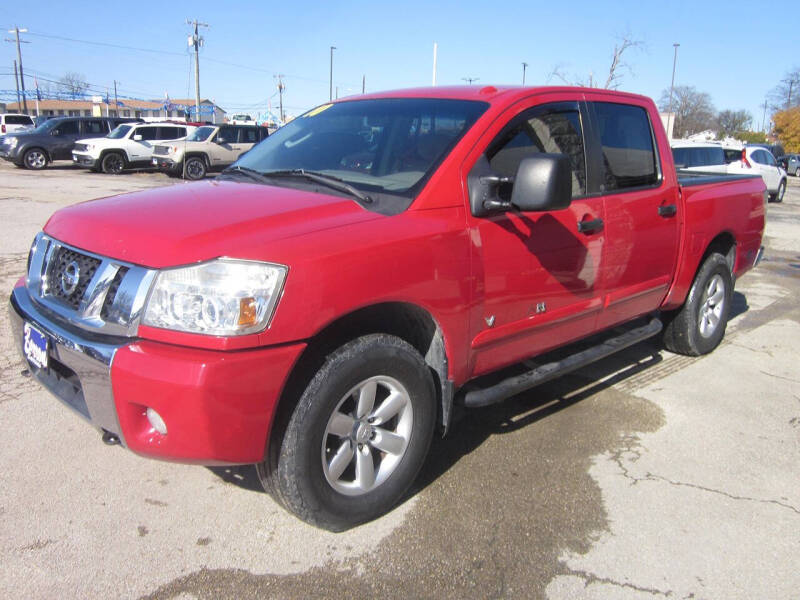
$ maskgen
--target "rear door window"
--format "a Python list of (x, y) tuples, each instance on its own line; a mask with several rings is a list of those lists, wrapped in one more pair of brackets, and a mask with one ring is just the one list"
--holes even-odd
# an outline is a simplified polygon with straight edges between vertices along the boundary
[(660, 179), (657, 158), (654, 147), (652, 131), (649, 118), (644, 108), (631, 105), (600, 102), (594, 102), (593, 106), (602, 148), (604, 171), (603, 180), (605, 191), (622, 190), (657, 185)]
[(8, 115), (4, 117), (6, 124), (13, 125), (33, 125), (33, 121), (29, 116), (19, 115)]
[(164, 126), (158, 128), (159, 131), (157, 139), (162, 140), (171, 140), (180, 138), (185, 136), (186, 132), (185, 128), (179, 127), (168, 127)]
[(91, 135), (105, 135), (108, 131), (107, 126), (105, 121), (97, 119), (99, 120), (87, 120), (83, 122), (83, 133)]
[(73, 120), (74, 121), (65, 121), (58, 124), (56, 128), (58, 135), (71, 135), (78, 134), (79, 132), (78, 122)]
[(250, 144), (259, 142), (258, 135), (258, 131), (254, 128), (241, 128), (239, 132), (239, 143), (246, 143)]

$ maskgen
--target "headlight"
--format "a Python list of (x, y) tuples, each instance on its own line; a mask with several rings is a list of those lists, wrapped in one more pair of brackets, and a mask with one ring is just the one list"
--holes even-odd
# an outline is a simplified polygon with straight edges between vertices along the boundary
[(86, 144), (86, 150), (88, 151), (92, 151), (95, 149), (95, 145), (91, 144)]
[(248, 334), (263, 330), (269, 323), (280, 295), (288, 268), (282, 265), (230, 259), (218, 259), (213, 261), (191, 266), (163, 270), (158, 273), (145, 309), (143, 324), (151, 326), (189, 332), (224, 336)]
[(5, 143), (7, 144), (9, 148), (13, 148), (17, 146), (19, 140), (18, 137), (14, 136), (14, 137), (7, 138)]

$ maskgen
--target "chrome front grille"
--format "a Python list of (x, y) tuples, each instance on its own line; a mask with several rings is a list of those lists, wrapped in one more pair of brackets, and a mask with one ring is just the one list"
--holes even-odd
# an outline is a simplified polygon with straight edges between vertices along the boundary
[(112, 335), (132, 337), (136, 335), (147, 294), (156, 272), (150, 269), (100, 256), (67, 245), (40, 232), (31, 250), (28, 270), (27, 285), (30, 296), (38, 303), (68, 323), (94, 332)]

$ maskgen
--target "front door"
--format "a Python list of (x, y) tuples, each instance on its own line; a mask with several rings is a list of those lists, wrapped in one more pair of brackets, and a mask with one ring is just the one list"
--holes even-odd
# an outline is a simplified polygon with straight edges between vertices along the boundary
[[(499, 133), (484, 142), (482, 154), (468, 158), (468, 170), (488, 167), (499, 177), (513, 177), (522, 158), (542, 153), (562, 153), (569, 157), (572, 167), (572, 202), (567, 209), (549, 212), (521, 212), (516, 209), (481, 218), (469, 215), (469, 227), (477, 255), (474, 261), (478, 292), (472, 320), (472, 375), (478, 375), (587, 335), (594, 330), (601, 305), (601, 280), (603, 251), (606, 235), (604, 227), (605, 214), (602, 197), (588, 197), (584, 136), (585, 110), (573, 99), (532, 106), (523, 105), (509, 111), (506, 124)], [(511, 185), (500, 186), (499, 195), (508, 197)]]

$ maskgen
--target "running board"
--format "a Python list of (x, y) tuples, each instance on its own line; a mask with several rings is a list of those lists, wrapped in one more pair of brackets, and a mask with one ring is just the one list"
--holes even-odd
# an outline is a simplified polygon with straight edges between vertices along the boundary
[(486, 406), (500, 402), (524, 391), (585, 366), (658, 334), (662, 329), (663, 325), (660, 319), (653, 317), (648, 324), (635, 328), (592, 347), (569, 356), (561, 360), (545, 364), (523, 374), (508, 378), (490, 387), (467, 392), (463, 399), (463, 405), (472, 408)]

